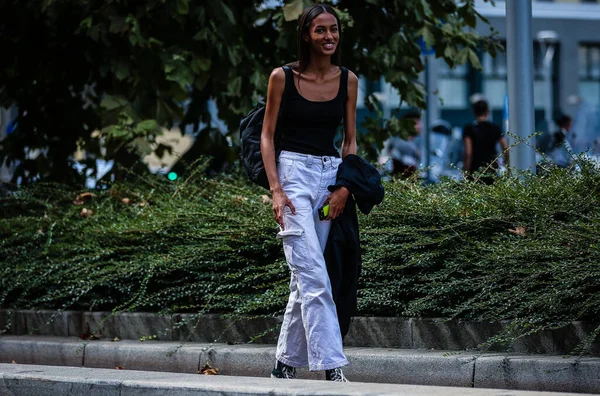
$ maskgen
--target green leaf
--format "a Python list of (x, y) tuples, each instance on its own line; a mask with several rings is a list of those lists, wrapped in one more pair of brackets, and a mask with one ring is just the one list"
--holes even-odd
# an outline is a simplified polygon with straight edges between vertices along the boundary
[(463, 19), (467, 26), (474, 28), (476, 27), (476, 16), (475, 11), (468, 3), (461, 7), (459, 9), (459, 14)]
[(208, 40), (209, 35), (210, 31), (207, 27), (201, 29), (193, 36), (193, 40), (198, 41), (204, 41)]
[(101, 102), (100, 105), (103, 108), (110, 111), (118, 108), (126, 106), (129, 102), (123, 97), (122, 96), (118, 96), (106, 95)]
[(93, 18), (94, 17), (90, 16), (81, 21), (79, 28), (81, 30), (85, 28), (89, 29), (90, 28), (91, 28), (93, 22)]
[(194, 72), (207, 72), (210, 70), (212, 61), (210, 60), (212, 59), (203, 58), (199, 58), (195, 57), (192, 61), (191, 63), (191, 67)]
[(423, 26), (423, 28), (419, 31), (422, 36), (425, 42), (428, 47), (432, 47), (435, 43), (435, 38), (433, 34), (427, 24)]
[(237, 76), (229, 82), (228, 87), (228, 95), (231, 96), (240, 96), (241, 90), (241, 86), (242, 80), (241, 76)]
[(422, 8), (422, 13), (421, 13), (423, 18), (426, 18), (431, 16), (432, 12), (431, 8), (428, 2), (430, 0), (423, 0), (419, 2), (419, 3)]
[(115, 75), (116, 78), (121, 81), (126, 79), (126, 78), (130, 76), (130, 72), (129, 65), (127, 62), (123, 61), (118, 61), (113, 67), (113, 71)]
[(153, 37), (152, 37), (148, 39), (148, 45), (149, 47), (154, 46), (162, 46), (163, 44), (163, 42)]
[(172, 73), (173, 71), (174, 69), (175, 71), (176, 65), (173, 63), (167, 63), (169, 64), (165, 64), (164, 69), (165, 73), (168, 74)]
[(186, 63), (184, 58), (178, 55), (174, 55), (171, 60), (166, 63), (164, 67), (166, 77), (168, 81), (172, 81), (177, 83), (183, 88), (184, 88), (193, 81), (193, 76), (191, 64), (189, 68)]
[(157, 120), (150, 119), (148, 120), (144, 120), (138, 123), (137, 128), (138, 130), (142, 131), (151, 132), (155, 132), (161, 129), (156, 121)]
[(123, 111), (124, 112), (119, 113), (118, 119), (119, 117), (119, 123), (122, 125), (128, 126), (128, 127), (132, 126), (135, 122), (133, 118), (130, 115)]
[(251, 82), (255, 87), (260, 89), (265, 87), (264, 86), (266, 81), (265, 80), (265, 75), (258, 70), (256, 70), (252, 73), (251, 78)]
[(444, 50), (444, 54), (445, 60), (450, 67), (454, 67), (456, 54), (457, 54), (456, 49), (454, 46), (446, 46)]
[(462, 48), (458, 53), (456, 57), (455, 57), (457, 65), (458, 64), (465, 64), (468, 60), (470, 55), (469, 52), (469, 48)]
[(140, 156), (144, 156), (152, 154), (153, 151), (151, 146), (147, 139), (144, 137), (136, 137), (129, 145), (129, 147), (137, 152)]
[(302, 14), (304, 10), (305, 6), (305, 0), (294, 0), (290, 3), (286, 4), (283, 8), (283, 13), (285, 21), (291, 21), (298, 20)]
[(237, 66), (241, 61), (241, 57), (240, 50), (238, 47), (232, 46), (228, 46), (227, 49), (230, 61), (233, 66)]
[(234, 25), (236, 24), (235, 16), (234, 15), (230, 8), (228, 7), (224, 1), (219, 1), (223, 11), (231, 24)]
[(473, 50), (469, 48), (468, 51), (468, 58), (473, 67), (474, 67), (479, 70), (483, 69), (482, 68), (478, 55)]
[(189, 12), (189, 0), (176, 0), (176, 6), (177, 12), (181, 15), (187, 15)]
[(450, 24), (445, 24), (441, 27), (442, 33), (446, 36), (450, 36), (454, 35), (454, 30), (452, 30), (456, 27)]
[(145, 43), (145, 40), (141, 33), (141, 31), (138, 19), (132, 15), (128, 15), (125, 20), (130, 26), (130, 33), (128, 39), (132, 46), (144, 45), (142, 44)]

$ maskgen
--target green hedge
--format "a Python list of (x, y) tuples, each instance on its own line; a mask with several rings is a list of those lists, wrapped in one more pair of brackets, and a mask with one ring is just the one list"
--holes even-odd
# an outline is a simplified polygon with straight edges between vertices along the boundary
[[(16, 196), (0, 199), (0, 303), (3, 308), (25, 309), (31, 308), (174, 312), (213, 312), (269, 315), (282, 313), (287, 296), (288, 274), (265, 191), (234, 177), (205, 179), (200, 166), (195, 173), (175, 184), (158, 177), (136, 178), (96, 194), (82, 204), (74, 204), (79, 192), (62, 186), (39, 184), (20, 191)], [(513, 319), (512, 336), (549, 328), (559, 328), (573, 320), (596, 320), (600, 313), (600, 175), (592, 164), (582, 162), (579, 174), (554, 168), (542, 176), (500, 178), (491, 186), (476, 183), (449, 181), (425, 187), (410, 181), (387, 181), (385, 201), (368, 216), (360, 216), (364, 263), (359, 293), (359, 315), (447, 317), (483, 321)], [(94, 211), (90, 216), (81, 215), (83, 209)]]

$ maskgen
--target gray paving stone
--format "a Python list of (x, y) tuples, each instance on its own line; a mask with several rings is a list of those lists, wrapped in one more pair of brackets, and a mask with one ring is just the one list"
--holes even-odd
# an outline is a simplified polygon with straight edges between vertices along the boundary
[(72, 336), (79, 336), (81, 333), (81, 312), (75, 311), (62, 311), (62, 312), (50, 310), (18, 310), (14, 312), (14, 331), (15, 335), (41, 335), (67, 337)]
[[(351, 381), (386, 383), (400, 383), (451, 386), (471, 386), (474, 367), (474, 356), (466, 354), (446, 355), (440, 352), (362, 348), (348, 348), (345, 352), (351, 364), (344, 368), (344, 372)], [(219, 369), (219, 374), (226, 375), (236, 375), (261, 377), (268, 376), (275, 362), (275, 346), (267, 347), (256, 345), (239, 345), (233, 346), (216, 344), (202, 354), (201, 365), (208, 364)], [(306, 369), (298, 369), (298, 377), (304, 379), (324, 379), (324, 372), (310, 372)]]
[[(12, 395), (9, 390), (5, 380), (4, 379), (4, 373), (0, 372), (0, 396), (12, 396)], [(0, 364), (1, 366), (1, 362)]]
[[(203, 351), (200, 362), (201, 368), (206, 364), (218, 369), (220, 375), (259, 377), (269, 377), (276, 361), (275, 356), (276, 346), (250, 345), (252, 344), (230, 346), (225, 344), (212, 344), (209, 349)], [(297, 370), (298, 378), (304, 379), (324, 379), (324, 372), (309, 372), (307, 368), (302, 368)]]
[(0, 339), (0, 363), (10, 363), (14, 361), (20, 364), (32, 364), (49, 365), (72, 366), (81, 366), (83, 362), (85, 343), (75, 338), (60, 338), (37, 336), (2, 336)]
[(83, 379), (68, 379), (63, 380), (59, 379), (45, 379), (41, 381), (37, 378), (30, 378), (25, 377), (21, 378), (13, 378), (5, 380), (7, 391), (11, 392), (6, 395), (23, 396), (73, 395), (98, 396), (120, 396), (120, 384), (116, 385), (99, 381), (95, 381)]
[(435, 349), (442, 350), (463, 350), (476, 348), (491, 337), (499, 333), (502, 329), (502, 325), (498, 323), (466, 322), (461, 322), (454, 320), (448, 320), (443, 319), (411, 319), (413, 348)]
[(108, 312), (83, 312), (82, 323), (82, 328), (83, 332), (88, 334), (92, 333), (100, 335), (103, 339), (111, 339), (116, 338), (134, 340), (143, 337), (152, 337), (162, 341), (169, 341), (172, 339), (171, 334), (172, 320), (170, 315), (160, 315), (152, 313), (131, 313), (127, 312), (115, 314)]
[(354, 347), (383, 347), (406, 348), (412, 348), (412, 332), (410, 320), (399, 318), (365, 317), (358, 317), (353, 319), (348, 332), (344, 340), (344, 345)]
[(544, 391), (600, 393), (600, 359), (594, 358), (565, 358), (557, 356), (482, 356), (476, 361), (474, 386), (488, 388), (518, 389)]
[[(0, 377), (4, 379), (4, 386), (0, 380), (0, 396), (9, 395), (29, 396), (48, 395), (58, 396), (67, 395), (114, 396), (119, 396), (121, 380), (114, 380), (114, 372), (97, 372), (90, 376), (90, 372), (82, 371), (82, 368), (12, 364), (0, 364)], [(4, 389), (6, 393), (2, 393), (2, 385)]]
[(212, 314), (208, 314), (199, 316), (194, 314), (177, 314), (173, 316), (173, 323), (175, 327), (173, 334), (173, 341), (208, 342), (230, 343), (231, 344), (251, 342), (261, 344), (271, 344), (276, 343), (282, 321), (282, 317), (273, 317), (241, 318), (235, 319), (220, 315)]
[(87, 344), (84, 366), (94, 368), (109, 368), (122, 367), (127, 370), (138, 370), (185, 373), (198, 373), (201, 353), (206, 346), (192, 345), (182, 345), (182, 343), (164, 342), (159, 343), (151, 341), (144, 342), (129, 340), (124, 340), (119, 342), (101, 341), (92, 341)]
[(418, 384), (425, 385), (472, 387), (474, 367), (474, 356), (468, 353), (446, 353), (438, 351), (378, 349), (370, 348), (353, 348), (345, 350), (351, 365), (344, 368), (344, 372), (350, 381), (386, 383)]

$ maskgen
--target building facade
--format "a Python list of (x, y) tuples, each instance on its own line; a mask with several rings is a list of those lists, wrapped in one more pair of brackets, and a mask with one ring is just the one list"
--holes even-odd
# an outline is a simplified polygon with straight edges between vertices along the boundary
[[(600, 23), (600, 1), (580, 0), (532, 1), (532, 28), (534, 64), (534, 101), (536, 130), (541, 131), (553, 130), (554, 125), (547, 125), (546, 119), (554, 119), (560, 114), (567, 114), (581, 121), (587, 117), (595, 120), (586, 122), (585, 131), (579, 134), (581, 151), (592, 144), (593, 140), (600, 137), (600, 125), (598, 119), (600, 112), (600, 38), (598, 27)], [(507, 90), (507, 61), (505, 52), (493, 58), (488, 54), (479, 54), (483, 70), (477, 70), (469, 64), (450, 69), (442, 60), (433, 58), (431, 85), (431, 90), (438, 93), (438, 99), (429, 111), (429, 120), (442, 118), (455, 127), (461, 127), (472, 120), (470, 97), (477, 93), (485, 95), (492, 109), (492, 120), (502, 125), (504, 101)], [(506, 39), (506, 5), (504, 1), (495, 0), (495, 6), (482, 0), (476, 0), (476, 7), (479, 13), (488, 19), (490, 23), (498, 32), (503, 44)], [(544, 57), (549, 46), (543, 38), (548, 31), (554, 35), (551, 81), (551, 95), (552, 101), (550, 117), (545, 116), (548, 108), (548, 83), (545, 72)], [(379, 85), (379, 95), (387, 107), (398, 107), (399, 96), (389, 85), (384, 82)], [(481, 22), (476, 30), (482, 35), (489, 34), (489, 27)], [(359, 111), (359, 119), (367, 110), (361, 107)], [(367, 88), (367, 84), (363, 84), (361, 88)]]

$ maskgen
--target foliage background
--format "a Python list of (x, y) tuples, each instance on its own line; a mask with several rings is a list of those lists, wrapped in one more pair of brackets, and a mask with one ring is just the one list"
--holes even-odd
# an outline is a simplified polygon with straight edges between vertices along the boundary
[[(237, 158), (225, 138), (211, 126), (208, 99), (215, 101), (235, 146), (237, 126), (241, 117), (266, 90), (267, 79), (272, 69), (295, 59), (297, 20), (305, 7), (315, 2), (308, 0), (290, 0), (267, 7), (265, 0), (204, 0), (153, 0), (137, 1), (115, 0), (31, 0), (0, 2), (0, 36), (3, 58), (0, 68), (0, 106), (17, 106), (17, 129), (0, 143), (0, 161), (18, 164), (14, 179), (22, 177), (24, 183), (39, 179), (69, 183), (83, 183), (73, 168), (73, 152), (78, 148), (86, 151), (85, 165), (95, 171), (95, 158), (111, 159), (121, 166), (114, 167), (117, 174), (123, 168), (143, 172), (145, 167), (139, 164), (140, 157), (154, 150), (160, 158), (171, 146), (155, 144), (162, 127), (179, 126), (182, 130), (189, 125), (197, 134), (197, 145), (191, 151), (194, 155), (211, 154), (230, 164)], [(473, 1), (431, 0), (368, 0), (362, 1), (340, 0), (335, 2), (344, 23), (342, 46), (344, 65), (373, 81), (383, 77), (401, 91), (403, 100), (412, 105), (423, 105), (423, 87), (416, 81), (424, 66), (419, 39), (436, 48), (436, 55), (452, 65), (468, 62), (480, 65), (475, 50), (494, 52), (499, 48), (492, 31), (489, 37), (478, 36), (472, 28), (483, 20), (475, 10)], [(364, 136), (363, 149), (383, 141), (390, 131), (398, 135), (403, 125), (394, 121), (385, 123), (369, 122), (370, 133)], [(373, 108), (374, 99), (371, 95), (366, 102)]]
[[(173, 312), (214, 312), (235, 314), (281, 315), (288, 293), (288, 273), (266, 195), (255, 187), (235, 178), (208, 179), (201, 175), (206, 162), (184, 180), (169, 185), (151, 175), (130, 184), (118, 184), (92, 197), (58, 185), (38, 184), (0, 201), (0, 307), (19, 309), (33, 308)], [(359, 293), (359, 315), (444, 317), (478, 321), (513, 320), (515, 334), (562, 327), (572, 320), (597, 320), (600, 306), (600, 243), (600, 174), (593, 165), (582, 163), (579, 175), (556, 168), (541, 176), (524, 175), (520, 178), (500, 178), (491, 187), (477, 183), (449, 181), (425, 187), (410, 181), (386, 181), (386, 200), (369, 215), (360, 217), (364, 261)]]

